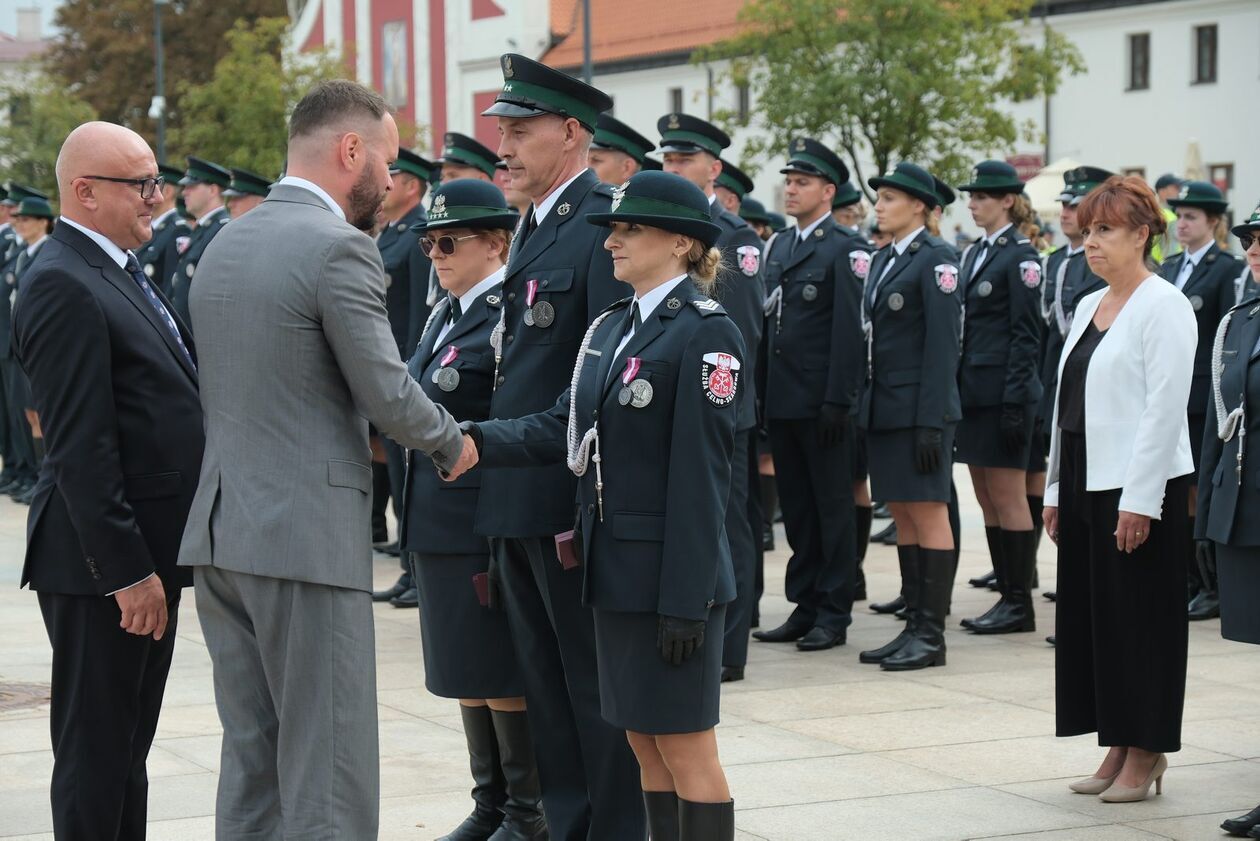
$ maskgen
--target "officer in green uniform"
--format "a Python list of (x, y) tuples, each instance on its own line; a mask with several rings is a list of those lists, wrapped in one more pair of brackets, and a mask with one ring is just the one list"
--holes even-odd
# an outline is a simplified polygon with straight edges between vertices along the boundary
[(177, 262), (169, 282), (172, 304), (185, 325), (191, 325), (189, 306), (189, 292), (199, 261), (206, 248), (230, 218), (224, 203), (223, 193), (231, 184), (231, 172), (222, 166), (197, 157), (188, 156), (186, 173), (179, 183), (183, 190), (183, 197), (188, 210), (196, 220), (196, 226), (188, 236), (176, 235)]
[(247, 170), (231, 167), (231, 181), (227, 190), (223, 193), (231, 219), (237, 219), (260, 204), (268, 196), (272, 180)]
[[(747, 351), (743, 375), (748, 386), (758, 382), (756, 364), (763, 328), (764, 283), (762, 277), (762, 242), (750, 225), (723, 207), (716, 196), (715, 183), (722, 173), (721, 152), (730, 145), (730, 138), (715, 125), (690, 115), (671, 113), (658, 120), (665, 171), (685, 177), (707, 195), (712, 220), (721, 230), (716, 246), (722, 252), (724, 267), (718, 274), (715, 296), (739, 328)], [(727, 533), (734, 565), (738, 595), (726, 615), (726, 631), (723, 655), (723, 681), (741, 680), (746, 665), (748, 639), (755, 602), (755, 585), (761, 517), (760, 501), (751, 491), (757, 480), (756, 430), (758, 418), (755, 388), (739, 406), (730, 499), (727, 508)]]
[(862, 194), (847, 180), (845, 183), (839, 186), (832, 208), (834, 220), (843, 227), (849, 230), (856, 236), (860, 235), (859, 229), (865, 215), (862, 208)]
[(653, 143), (624, 123), (606, 113), (600, 115), (588, 157), (588, 164), (602, 183), (616, 186), (625, 183), (633, 175), (642, 169), (647, 152), (656, 148)]
[[(1165, 261), (1160, 269), (1161, 276), (1178, 286), (1191, 302), (1198, 326), (1198, 338), (1188, 410), (1190, 439), (1196, 467), (1200, 466), (1211, 383), (1211, 368), (1213, 344), (1219, 322), (1235, 305), (1235, 282), (1244, 265), (1243, 261), (1221, 249), (1214, 236), (1218, 224), (1229, 208), (1221, 191), (1213, 184), (1201, 181), (1184, 181), (1177, 196), (1167, 201), (1177, 217), (1175, 236), (1181, 247), (1180, 252)], [(1192, 591), (1188, 612), (1191, 621), (1214, 618), (1220, 615), (1216, 578), (1216, 564), (1209, 545), (1207, 553), (1188, 550), (1188, 589)], [(1197, 504), (1197, 488), (1191, 488), (1189, 500), (1192, 532)]]
[[(491, 540), (492, 561), (523, 675), (548, 827), (552, 838), (642, 841), (647, 827), (638, 766), (623, 733), (602, 718), (592, 612), (582, 601), (583, 570), (557, 553), (556, 536), (574, 529), (577, 477), (563, 465), (484, 470), (474, 530)], [(496, 370), (490, 418), (518, 418), (548, 409), (571, 383), (574, 360), (590, 322), (608, 305), (627, 296), (629, 287), (614, 278), (610, 254), (602, 247), (607, 230), (582, 222), (587, 214), (609, 212), (613, 192), (587, 168), (587, 155), (600, 113), (612, 107), (607, 94), (517, 53), (501, 56), (503, 87), (485, 116), (497, 117), (502, 139), (498, 151), (509, 167), (513, 187), (531, 199), (512, 242), (505, 274), (500, 325), (492, 334)]]
[(715, 182), (714, 191), (718, 201), (729, 212), (738, 215), (742, 199), (751, 192), (754, 187), (752, 179), (736, 166), (723, 158), (718, 158), (723, 167)]
[(176, 236), (187, 236), (191, 229), (179, 210), (180, 190), (178, 182), (183, 177), (184, 171), (164, 163), (159, 163), (159, 175), (164, 179), (160, 189), (161, 201), (155, 209), (152, 224), (153, 237), (136, 252), (137, 260), (148, 278), (165, 293), (169, 293), (169, 280), (178, 256), (175, 248)]
[[(25, 414), (25, 406), (18, 396), (25, 381), (25, 376), (11, 348), (11, 312), (17, 293), (20, 270), (30, 263), (27, 254), (28, 242), (11, 226), (6, 232), (10, 235), (0, 245), (4, 247), (3, 259), (0, 263), (0, 335), (0, 384), (4, 388), (0, 398), (4, 413), (0, 421), (3, 426), (6, 446), (3, 452), (5, 472), (9, 473), (5, 485), (0, 490), (20, 502), (30, 502), (37, 478), (38, 466), (31, 429)], [(22, 207), (48, 207), (47, 196), (34, 188), (9, 182), (3, 204), (12, 217), (22, 215)]]
[(745, 196), (741, 201), (738, 215), (750, 224), (763, 242), (767, 241), (773, 233), (771, 216), (766, 210), (762, 202), (750, 196)]
[(447, 132), (444, 136), (442, 155), (436, 162), (439, 166), (440, 182), (444, 183), (453, 180), (468, 178), (490, 181), (494, 180), (498, 158), (497, 154), (472, 137), (454, 132)]
[(857, 438), (853, 419), (866, 367), (860, 294), (872, 260), (870, 244), (837, 225), (831, 215), (835, 190), (850, 177), (846, 165), (830, 148), (808, 137), (791, 141), (784, 173), (786, 207), (797, 223), (772, 242), (767, 255), (767, 280), (772, 292), (766, 303), (765, 389), (764, 406), (786, 534), (792, 553), (786, 573), (785, 595), (796, 607), (781, 626), (753, 634), (760, 642), (793, 642), (802, 651), (818, 651), (845, 644), (852, 617), (856, 572), (853, 484)]
[[(376, 241), (387, 277), (385, 304), (392, 332), (401, 359), (411, 359), (430, 311), (427, 301), (432, 264), (421, 249), (419, 238), (411, 231), (412, 226), (425, 222), (426, 216), (422, 203), (436, 165), (410, 150), (400, 148), (391, 172), (392, 186), (384, 201), (384, 225)], [(383, 436), (380, 442), (386, 458), (385, 465), (373, 462), (373, 520), (378, 526), (384, 522), (386, 499), (392, 499), (394, 513), (401, 524), (406, 465), (403, 448)], [(399, 551), (401, 576), (391, 588), (373, 593), (374, 600), (387, 601), (399, 608), (418, 607), (419, 600), (406, 554)], [(396, 543), (382, 548), (389, 554), (394, 554)]]

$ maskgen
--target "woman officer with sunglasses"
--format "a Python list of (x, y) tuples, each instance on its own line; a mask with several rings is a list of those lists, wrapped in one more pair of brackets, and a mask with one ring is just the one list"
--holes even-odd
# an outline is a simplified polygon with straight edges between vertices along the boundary
[[(1243, 300), (1220, 323), (1213, 346), (1211, 385), (1198, 476), (1198, 496), (1194, 535), (1201, 555), (1213, 547), (1218, 578), (1222, 637), (1235, 641), (1260, 644), (1260, 615), (1254, 608), (1260, 593), (1260, 522), (1253, 514), (1260, 506), (1260, 484), (1256, 480), (1260, 456), (1260, 437), (1260, 296)], [(1231, 229), (1245, 251), (1249, 280), (1260, 285), (1260, 205), (1246, 221)], [(1260, 837), (1260, 805), (1247, 814), (1223, 822), (1221, 827), (1236, 837)]]
[(579, 481), (576, 536), (556, 538), (562, 564), (584, 563), (584, 600), (593, 610), (602, 717), (626, 732), (639, 763), (651, 837), (660, 841), (731, 841), (734, 836), (733, 801), (718, 757), (716, 737), (725, 609), (735, 595), (732, 562), (724, 525), (739, 404), (747, 387), (742, 381), (744, 350), (741, 334), (719, 304), (709, 298), (721, 259), (714, 246), (721, 230), (711, 221), (708, 201), (698, 187), (671, 173), (644, 171), (617, 190), (610, 213), (588, 214), (586, 222), (611, 228), (604, 247), (612, 253), (615, 277), (633, 287), (635, 295), (608, 308), (589, 328), (576, 361), (572, 387), (551, 410), (516, 420), (485, 422), (467, 430), (480, 447), (482, 466), (504, 467), (567, 461)]
[[(478, 502), (480, 474), (473, 472), (445, 483), (421, 455), (410, 455), (405, 487), (400, 545), (410, 557), (417, 586), (427, 689), (436, 696), (459, 699), (474, 784), (474, 812), (445, 839), (454, 841), (530, 841), (547, 837), (540, 807), (540, 790), (526, 714), (523, 684), (504, 613), (492, 607), (487, 543), (474, 534), (473, 521)], [(427, 220), (410, 228), (422, 234), (421, 248), (431, 260), (444, 296), (435, 305), (408, 368), (430, 398), (461, 419), (478, 421), (489, 417), (495, 363), (490, 336), (500, 312), (505, 259), (518, 215), (508, 207), (500, 190), (488, 181), (460, 178), (437, 188)]]

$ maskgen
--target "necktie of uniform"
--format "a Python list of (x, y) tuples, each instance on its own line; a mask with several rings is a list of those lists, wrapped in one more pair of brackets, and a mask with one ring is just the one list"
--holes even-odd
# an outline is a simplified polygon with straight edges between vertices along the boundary
[(1176, 285), (1178, 289), (1183, 289), (1194, 269), (1194, 262), (1187, 256), (1183, 261), (1176, 281)]
[(160, 321), (164, 324), (192, 367), (196, 369), (196, 364), (183, 339), (178, 327), (170, 313), (153, 290), (134, 255), (128, 252), (125, 269), (140, 289), (148, 302), (158, 316)]
[(634, 335), (641, 326), (642, 323), (638, 304), (638, 300), (632, 303), (623, 324), (622, 337), (623, 341)]
[(975, 277), (986, 259), (989, 248), (989, 242), (985, 240), (979, 252), (977, 260), (973, 265), (971, 274), (969, 280)]
[(448, 303), (447, 323), (454, 325), (462, 315), (462, 309), (458, 298), (454, 296), (448, 296)]

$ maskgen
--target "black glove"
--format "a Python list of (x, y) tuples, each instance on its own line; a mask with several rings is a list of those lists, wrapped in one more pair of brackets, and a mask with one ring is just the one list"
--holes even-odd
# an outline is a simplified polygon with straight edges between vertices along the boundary
[(940, 465), (942, 450), (942, 431), (939, 429), (918, 427), (915, 434), (915, 464), (918, 471), (925, 474), (935, 472)]
[(851, 424), (851, 416), (846, 408), (832, 403), (823, 403), (820, 408), (818, 423), (818, 445), (825, 449), (839, 445), (848, 435)]
[(1195, 557), (1203, 582), (1209, 591), (1217, 591), (1217, 566), (1215, 554), (1215, 546), (1211, 540), (1203, 539), (1195, 539)]
[(1008, 454), (1017, 454), (1025, 445), (1027, 441), (1025, 431), (1026, 415), (1024, 406), (1013, 404), (1003, 404), (999, 424), (1004, 445)]
[(658, 625), (658, 646), (664, 661), (678, 667), (703, 645), (706, 621), (660, 615)]

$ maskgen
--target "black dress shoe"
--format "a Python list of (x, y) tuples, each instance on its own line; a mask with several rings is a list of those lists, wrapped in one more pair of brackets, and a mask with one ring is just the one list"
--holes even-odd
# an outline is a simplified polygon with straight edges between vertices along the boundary
[(1057, 602), (1057, 591), (1043, 591), (1043, 597), (1052, 602)]
[[(30, 505), (33, 501), (35, 494), (35, 484), (33, 481), (22, 493), (13, 497), (14, 501), (23, 505)], [(1219, 615), (1219, 608), (1216, 614)]]
[(804, 637), (797, 641), (796, 646), (800, 651), (820, 651), (829, 649), (839, 645), (844, 645), (848, 638), (844, 631), (836, 631), (821, 627), (813, 627)]
[(418, 593), (416, 587), (412, 586), (401, 594), (390, 599), (389, 603), (396, 608), (419, 608)]
[(1260, 838), (1260, 827), (1254, 827), (1247, 833), (1246, 837), (1251, 838)]
[(1201, 621), (1220, 617), (1220, 606), (1218, 594), (1213, 591), (1201, 590), (1188, 605), (1188, 620), (1193, 621)]
[(35, 482), (27, 478), (22, 478), (5, 492), (16, 501), (31, 490), (34, 486)]
[(401, 595), (413, 588), (411, 573), (404, 572), (390, 588), (380, 591), (374, 591), (372, 594), (372, 600), (378, 602), (389, 601)]
[(745, 667), (723, 666), (721, 673), (721, 683), (742, 681), (745, 677)]
[(878, 533), (872, 536), (870, 540), (871, 543), (878, 543), (884, 545), (896, 545), (897, 539), (897, 529), (895, 520)]
[(1223, 821), (1220, 827), (1231, 835), (1237, 837), (1248, 837), (1248, 833), (1254, 828), (1260, 825), (1260, 805), (1246, 814)]
[(970, 586), (977, 588), (987, 588), (991, 584), (996, 582), (996, 572), (992, 570), (990, 572), (978, 577), (970, 578), (968, 582)]
[(875, 603), (870, 604), (870, 609), (874, 612), (882, 614), (898, 614), (906, 609), (906, 600), (900, 595), (889, 602)]
[(800, 622), (795, 622), (790, 619), (775, 629), (763, 631), (757, 631), (752, 634), (753, 638), (759, 641), (774, 643), (794, 642), (804, 637), (812, 629), (812, 625)]
[(1057, 646), (1055, 635), (1050, 635), (1045, 638), (1047, 643), (1053, 646)]
[(890, 519), (892, 516), (886, 505), (882, 503), (876, 503), (872, 509), (872, 515), (873, 519)]

